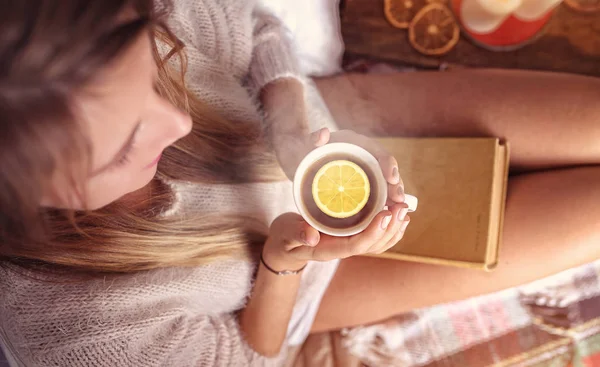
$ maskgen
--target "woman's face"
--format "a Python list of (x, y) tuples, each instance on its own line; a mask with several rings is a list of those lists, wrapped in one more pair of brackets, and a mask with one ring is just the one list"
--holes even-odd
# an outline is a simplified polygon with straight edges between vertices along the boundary
[(45, 194), (41, 205), (74, 209), (97, 209), (147, 185), (155, 175), (158, 162), (164, 149), (189, 133), (192, 126), (191, 118), (158, 95), (154, 87), (157, 76), (157, 68), (152, 55), (152, 49), (149, 37), (141, 36), (113, 63), (103, 73), (101, 78), (88, 87), (85, 92), (75, 98), (76, 106), (90, 140), (92, 149), (91, 170), (82, 186), (84, 193), (73, 192), (72, 185), (66, 184), (67, 180), (58, 174), (53, 177), (51, 191)]

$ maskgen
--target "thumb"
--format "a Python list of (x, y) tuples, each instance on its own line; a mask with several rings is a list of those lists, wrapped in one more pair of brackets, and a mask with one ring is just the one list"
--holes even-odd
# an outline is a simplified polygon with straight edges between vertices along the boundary
[(330, 130), (327, 128), (322, 128), (312, 133), (311, 134), (311, 140), (315, 147), (319, 147), (328, 143), (330, 138)]
[(278, 217), (271, 226), (270, 232), (272, 237), (276, 237), (283, 245), (285, 250), (289, 251), (302, 246), (314, 247), (318, 244), (320, 237), (319, 232), (304, 221), (300, 215), (293, 213), (287, 213)]
[(295, 243), (299, 245), (288, 248), (289, 253), (293, 254), (297, 258), (308, 261), (314, 260), (315, 256), (315, 251), (320, 240), (320, 233), (315, 229), (309, 225), (305, 221), (301, 232), (301, 240)]

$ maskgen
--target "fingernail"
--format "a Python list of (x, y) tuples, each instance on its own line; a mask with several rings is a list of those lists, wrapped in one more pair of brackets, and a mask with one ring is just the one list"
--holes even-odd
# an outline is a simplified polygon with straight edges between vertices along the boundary
[(398, 189), (398, 193), (399, 197), (401, 197), (403, 201), (405, 197), (403, 186), (399, 186)]
[(398, 182), (400, 178), (398, 169), (399, 168), (395, 167), (393, 169), (393, 177), (396, 182)]
[(391, 220), (392, 216), (390, 215), (386, 215), (382, 220), (381, 225), (382, 229), (386, 229), (388, 226)]
[(403, 208), (398, 212), (397, 216), (397, 220), (399, 221), (403, 221), (406, 216), (408, 212), (408, 208)]
[(304, 241), (307, 245), (312, 247), (316, 246), (319, 242), (320, 240), (320, 236), (318, 232), (317, 231), (313, 231), (307, 232), (305, 231), (303, 232), (304, 236)]
[(313, 246), (312, 242), (313, 242), (312, 240), (308, 239), (306, 231), (302, 231), (300, 234), (301, 241), (307, 245), (309, 246)]
[(403, 224), (402, 223), (400, 231), (405, 231), (410, 222), (410, 220), (405, 220)]
[(314, 134), (313, 135), (313, 143), (316, 144), (320, 141), (321, 136), (323, 132), (323, 131), (321, 128), (319, 131)]

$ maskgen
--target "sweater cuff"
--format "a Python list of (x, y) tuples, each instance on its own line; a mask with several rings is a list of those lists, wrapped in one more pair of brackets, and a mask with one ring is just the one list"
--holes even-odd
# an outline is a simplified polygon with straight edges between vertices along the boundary
[(250, 76), (254, 87), (259, 90), (271, 82), (280, 78), (295, 78), (302, 82), (302, 78), (292, 45), (292, 39), (287, 30), (279, 20), (271, 15), (264, 15), (257, 20), (254, 35), (254, 45), (252, 61), (250, 67)]

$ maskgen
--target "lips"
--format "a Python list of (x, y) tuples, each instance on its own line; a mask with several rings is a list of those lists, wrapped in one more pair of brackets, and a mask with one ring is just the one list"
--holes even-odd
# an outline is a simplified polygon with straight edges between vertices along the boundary
[(151, 168), (157, 165), (160, 160), (162, 156), (162, 151), (152, 162), (145, 167), (145, 169)]

